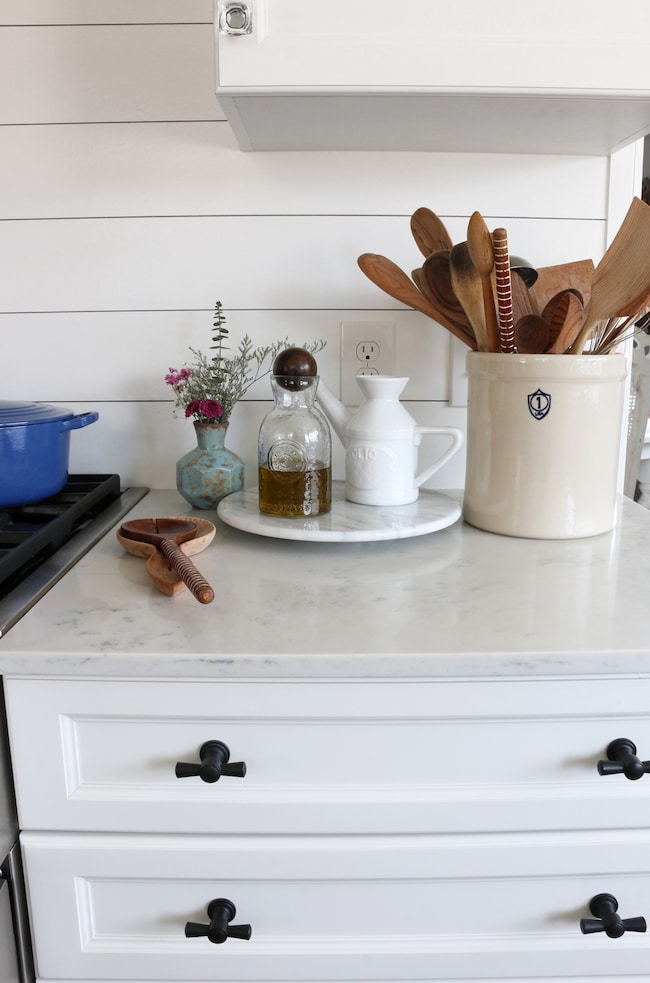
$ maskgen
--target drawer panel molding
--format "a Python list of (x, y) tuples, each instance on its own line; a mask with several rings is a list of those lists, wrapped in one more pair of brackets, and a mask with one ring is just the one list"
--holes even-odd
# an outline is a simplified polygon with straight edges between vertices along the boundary
[[(10, 731), (21, 826), (26, 829), (117, 831), (259, 833), (399, 832), (410, 833), (645, 826), (650, 812), (650, 776), (631, 782), (622, 775), (599, 776), (598, 767), (613, 739), (628, 735), (643, 756), (650, 757), (650, 682), (645, 680), (446, 682), (407, 681), (367, 682), (161, 682), (10, 679), (6, 681)], [(200, 748), (212, 740), (227, 745), (233, 762), (246, 762), (246, 776), (224, 775), (212, 784), (195, 777), (176, 778), (177, 763), (199, 761)]]
[[(649, 936), (626, 933), (621, 940), (580, 934), (580, 918), (589, 917), (589, 901), (604, 889), (619, 898), (623, 916), (650, 915), (650, 833), (629, 832), (624, 839), (601, 832), (432, 837), (162, 837), (26, 833), (23, 842), (33, 923), (37, 926), (36, 958), (40, 978), (145, 980), (209, 979), (286, 981), (492, 979), (525, 979), (534, 965), (536, 977), (638, 974), (647, 979)], [(183, 936), (186, 921), (204, 921), (207, 902), (221, 896), (236, 904), (238, 921), (252, 924), (251, 940), (231, 939), (221, 945)]]

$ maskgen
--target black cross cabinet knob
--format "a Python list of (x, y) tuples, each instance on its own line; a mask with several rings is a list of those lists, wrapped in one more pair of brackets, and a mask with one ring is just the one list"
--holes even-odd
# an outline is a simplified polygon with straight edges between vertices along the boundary
[(623, 773), (628, 780), (637, 780), (650, 771), (650, 761), (641, 761), (637, 755), (636, 745), (630, 740), (626, 738), (619, 738), (611, 741), (607, 748), (607, 760), (600, 760), (597, 766), (599, 775), (604, 776)]
[(590, 934), (605, 932), (609, 938), (619, 938), (627, 931), (645, 933), (647, 929), (645, 917), (635, 917), (622, 920), (617, 913), (618, 907), (618, 901), (614, 896), (608, 893), (602, 893), (593, 897), (590, 902), (590, 910), (594, 918), (583, 918), (580, 922), (580, 929), (583, 934)]
[(222, 897), (211, 901), (207, 907), (207, 915), (210, 920), (208, 925), (194, 922), (187, 922), (185, 926), (185, 934), (186, 938), (207, 937), (210, 942), (216, 944), (222, 944), (229, 938), (236, 938), (246, 940), (250, 940), (252, 933), (251, 925), (247, 924), (237, 925), (230, 924), (236, 913), (235, 905), (229, 900)]
[(230, 751), (227, 745), (217, 740), (210, 740), (203, 744), (199, 751), (200, 763), (178, 762), (175, 767), (175, 774), (177, 778), (200, 777), (203, 782), (212, 783), (217, 781), (223, 776), (246, 777), (246, 762), (230, 762)]

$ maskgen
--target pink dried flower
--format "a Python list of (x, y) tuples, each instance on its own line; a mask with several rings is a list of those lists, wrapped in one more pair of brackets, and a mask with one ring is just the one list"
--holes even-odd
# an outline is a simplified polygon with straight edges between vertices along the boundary
[(200, 412), (200, 402), (197, 398), (188, 404), (185, 409), (185, 417), (188, 418), (195, 414)]
[(191, 375), (191, 369), (187, 368), (183, 368), (179, 370), (170, 367), (169, 372), (164, 378), (164, 382), (174, 387), (178, 386), (188, 381)]
[(211, 399), (200, 400), (198, 408), (200, 414), (209, 420), (222, 417), (223, 412), (223, 406), (218, 400)]

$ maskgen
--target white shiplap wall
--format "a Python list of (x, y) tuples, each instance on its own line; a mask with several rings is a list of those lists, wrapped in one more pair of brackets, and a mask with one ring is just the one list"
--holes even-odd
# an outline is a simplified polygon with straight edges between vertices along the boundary
[[(455, 155), (419, 153), (241, 153), (215, 99), (211, 0), (4, 0), (0, 5), (0, 323), (3, 371), (0, 398), (41, 400), (100, 413), (99, 423), (71, 435), (71, 469), (78, 471), (118, 471), (126, 484), (173, 487), (175, 460), (194, 444), (192, 426), (174, 418), (162, 375), (188, 357), (188, 345), (208, 349), (214, 300), (222, 300), (234, 338), (248, 332), (256, 342), (288, 336), (297, 342), (324, 337), (329, 342), (319, 361), (321, 374), (334, 390), (339, 380), (339, 332), (341, 320), (387, 320), (397, 323), (397, 372), (411, 377), (405, 396), (410, 410), (422, 424), (464, 424), (464, 409), (449, 406), (450, 338), (443, 329), (385, 296), (358, 271), (355, 258), (364, 251), (385, 253), (409, 271), (421, 261), (410, 234), (408, 218), (417, 206), (428, 205), (442, 216), (455, 240), (465, 239), (468, 215), (479, 208), (490, 226), (507, 226), (512, 250), (539, 265), (600, 256), (640, 184), (640, 147), (631, 147), (612, 158)], [(248, 484), (255, 484), (256, 428), (270, 404), (265, 380), (236, 411), (227, 442), (246, 460)], [(431, 482), (439, 487), (463, 484), (463, 453)], [(339, 449), (334, 462), (341, 477)]]

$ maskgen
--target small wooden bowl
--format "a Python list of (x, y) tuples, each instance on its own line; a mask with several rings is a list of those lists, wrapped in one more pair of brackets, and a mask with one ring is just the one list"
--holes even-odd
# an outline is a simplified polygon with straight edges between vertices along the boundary
[[(119, 542), (128, 553), (147, 560), (146, 569), (153, 583), (160, 591), (169, 596), (173, 596), (187, 589), (186, 585), (169, 565), (164, 557), (154, 545), (129, 539), (121, 535), (118, 528), (116, 535)], [(190, 540), (180, 544), (180, 548), (185, 555), (192, 556), (205, 550), (215, 536), (216, 530), (215, 525), (206, 520), (185, 515), (183, 516), (170, 516), (164, 518), (177, 519), (194, 523), (197, 528), (196, 536)]]

